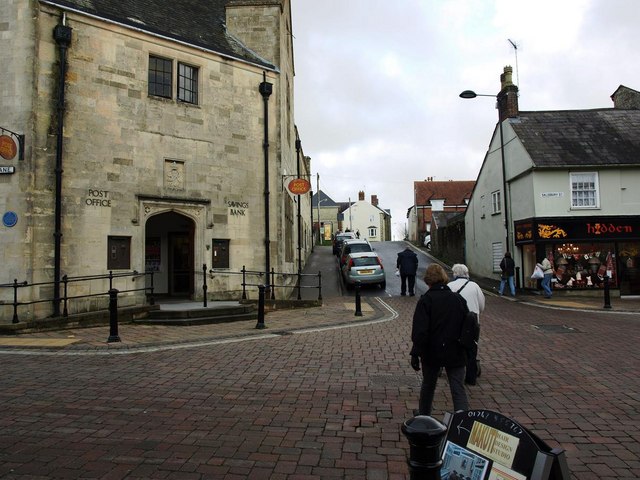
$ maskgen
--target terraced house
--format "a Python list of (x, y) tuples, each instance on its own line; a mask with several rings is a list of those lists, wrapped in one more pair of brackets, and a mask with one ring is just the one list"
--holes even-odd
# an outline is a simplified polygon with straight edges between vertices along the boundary
[(512, 67), (505, 67), (498, 96), (499, 122), (493, 132), (465, 217), (466, 263), (477, 275), (496, 278), (500, 271), (499, 265), (505, 251), (510, 251), (516, 263), (518, 285), (536, 290), (538, 282), (530, 278), (536, 264), (546, 257), (553, 267), (552, 288), (558, 294), (602, 296), (607, 285), (614, 296), (627, 297), (640, 295), (640, 169), (640, 91), (621, 85), (610, 95), (613, 107), (581, 110), (523, 111), (518, 108), (518, 87), (512, 83)]
[[(206, 292), (213, 299), (239, 298), (241, 276), (230, 274), (241, 269), (295, 273), (311, 248), (311, 218), (296, 213), (310, 211), (310, 193), (291, 194), (286, 185), (295, 178), (309, 178), (309, 158), (304, 156), (294, 120), (294, 58), (290, 4), (288, 0), (253, 1), (249, 0), (156, 0), (149, 2), (122, 0), (4, 0), (0, 6), (0, 123), (2, 144), (0, 162), (1, 283), (20, 281), (43, 284), (20, 293), (32, 299), (54, 298), (53, 302), (32, 305), (29, 316), (56, 314), (61, 277), (134, 271), (153, 272), (154, 293), (200, 300)], [(137, 303), (151, 279), (149, 275), (129, 278), (125, 290), (142, 290), (122, 298), (121, 302)], [(80, 310), (100, 307), (104, 299), (88, 299), (72, 307)], [(11, 290), (0, 290), (3, 301), (10, 301)], [(278, 289), (277, 295), (288, 295), (287, 289)], [(4, 321), (9, 313), (0, 307)]]

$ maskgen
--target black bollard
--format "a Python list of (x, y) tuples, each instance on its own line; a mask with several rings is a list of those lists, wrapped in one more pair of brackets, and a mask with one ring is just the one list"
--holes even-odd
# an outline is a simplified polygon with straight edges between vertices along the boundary
[(204, 300), (203, 307), (206, 308), (207, 306), (207, 280), (206, 276), (207, 272), (207, 268), (206, 264), (203, 264), (203, 294)]
[(402, 425), (401, 430), (408, 439), (410, 447), (410, 454), (408, 460), (411, 480), (441, 480), (440, 470), (442, 466), (441, 451), (441, 445), (447, 431), (447, 427), (437, 420), (429, 416), (417, 416), (408, 420)]
[(118, 333), (118, 298), (117, 300), (118, 291), (117, 289), (111, 288), (108, 293), (109, 293), (109, 306), (110, 328), (110, 334), (107, 341), (109, 343), (118, 342), (122, 341), (121, 340)]
[(355, 316), (362, 316), (361, 304), (360, 287), (360, 283), (358, 280), (355, 285)]
[(607, 309), (611, 309), (610, 295), (609, 276), (605, 274), (604, 279), (604, 304), (603, 308)]
[(255, 328), (258, 329), (262, 329), (266, 328), (264, 321), (265, 299), (265, 285), (259, 285), (258, 288), (259, 288), (258, 311), (258, 320), (257, 324)]

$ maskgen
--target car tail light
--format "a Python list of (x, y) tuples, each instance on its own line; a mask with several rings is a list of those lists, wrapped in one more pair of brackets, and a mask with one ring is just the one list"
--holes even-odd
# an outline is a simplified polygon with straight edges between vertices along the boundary
[(378, 263), (382, 271), (383, 269), (384, 271), (384, 268), (381, 261), (379, 257), (376, 257)]

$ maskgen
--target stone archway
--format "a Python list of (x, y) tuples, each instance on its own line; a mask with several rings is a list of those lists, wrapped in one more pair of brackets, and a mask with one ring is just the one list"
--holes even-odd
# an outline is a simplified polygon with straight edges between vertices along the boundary
[(170, 211), (150, 216), (145, 225), (145, 261), (147, 270), (154, 270), (154, 293), (175, 297), (184, 297), (193, 298), (195, 290), (194, 246), (195, 232), (195, 222), (189, 217), (174, 211)]

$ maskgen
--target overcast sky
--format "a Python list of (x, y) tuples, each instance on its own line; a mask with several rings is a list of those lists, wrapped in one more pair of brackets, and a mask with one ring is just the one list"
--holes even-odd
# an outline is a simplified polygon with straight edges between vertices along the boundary
[(520, 88), (519, 107), (523, 111), (604, 108), (613, 107), (610, 96), (621, 84), (640, 91), (640, 0), (292, 0), (295, 70), (295, 117), (305, 155), (311, 156), (314, 192), (318, 173), (320, 188), (335, 201), (357, 200), (358, 191), (364, 190), (368, 202), (372, 193), (378, 196), (380, 208), (391, 209), (394, 238), (400, 235), (406, 222), (406, 210), (413, 205), (413, 181), (432, 177), (436, 180), (476, 180), (497, 118), (494, 99), (482, 97), (471, 100), (459, 99), (459, 92), (468, 89), (495, 96), (500, 90), (499, 78), (505, 65), (513, 66), (513, 80)]

